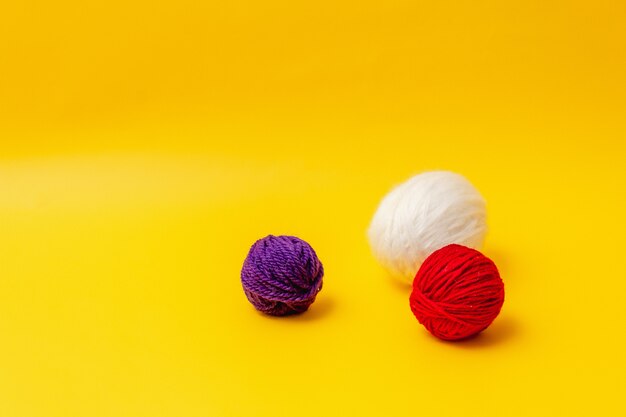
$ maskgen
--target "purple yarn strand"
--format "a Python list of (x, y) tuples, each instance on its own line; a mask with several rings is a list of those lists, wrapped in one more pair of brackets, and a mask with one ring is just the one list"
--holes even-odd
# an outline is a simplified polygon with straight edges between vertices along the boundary
[(312, 247), (306, 242), (296, 237), (290, 236), (277, 236), (269, 235), (253, 244), (243, 265), (241, 273), (242, 286), (249, 301), (259, 310), (267, 314), (279, 316), (304, 312), (315, 300), (317, 293), (321, 290), (324, 271), (321, 263)]

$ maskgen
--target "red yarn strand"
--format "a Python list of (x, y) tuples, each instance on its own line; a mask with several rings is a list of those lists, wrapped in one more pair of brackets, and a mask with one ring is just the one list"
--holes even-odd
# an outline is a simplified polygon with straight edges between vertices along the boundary
[(413, 282), (413, 289), (410, 299), (410, 306), (417, 319), (435, 336), (445, 340), (457, 340), (469, 337), (482, 331), (490, 325), (500, 312), (504, 299), (504, 286), (496, 266), (491, 260), (475, 250), (459, 245), (449, 245), (431, 254), (422, 265)]

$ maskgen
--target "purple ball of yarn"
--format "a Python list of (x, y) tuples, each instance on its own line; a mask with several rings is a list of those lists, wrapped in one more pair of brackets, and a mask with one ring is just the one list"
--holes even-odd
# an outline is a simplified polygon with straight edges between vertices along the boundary
[(276, 236), (270, 235), (259, 240), (253, 244), (244, 262), (241, 274), (241, 279), (244, 291), (248, 299), (257, 310), (270, 315), (279, 316), (302, 313), (314, 302), (317, 294), (322, 288), (323, 267), (314, 250), (308, 243), (296, 237), (290, 236)]

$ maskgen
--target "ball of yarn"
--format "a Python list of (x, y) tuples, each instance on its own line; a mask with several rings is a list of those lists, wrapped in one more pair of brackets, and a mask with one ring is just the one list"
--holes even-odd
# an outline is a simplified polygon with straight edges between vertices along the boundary
[(486, 207), (485, 200), (469, 181), (459, 174), (446, 171), (434, 171), (416, 175), (393, 189), (381, 202), (369, 226), (368, 237), (373, 254), (391, 275), (410, 283), (422, 262), (434, 251), (449, 244), (455, 243), (474, 248), (481, 248), (486, 232)]
[(260, 311), (269, 315), (280, 316), (302, 313), (314, 302), (317, 294), (321, 290), (324, 269), (313, 248), (306, 242), (296, 237), (290, 236), (276, 236), (270, 235), (259, 240), (252, 245), (244, 262), (241, 272), (241, 280), (245, 294), (254, 307)]
[(498, 315), (504, 302), (504, 286), (496, 266), (491, 260), (476, 250), (456, 244), (452, 244), (438, 250), (431, 254), (421, 266), (414, 279), (412, 292), (410, 296), (410, 307), (418, 321), (435, 336), (444, 340), (459, 340), (475, 335), (486, 329)]

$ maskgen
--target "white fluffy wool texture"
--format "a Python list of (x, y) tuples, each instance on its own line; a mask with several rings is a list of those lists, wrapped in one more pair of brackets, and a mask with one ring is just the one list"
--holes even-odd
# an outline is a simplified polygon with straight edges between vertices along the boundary
[(486, 224), (486, 205), (485, 200), (469, 181), (459, 174), (447, 171), (433, 171), (416, 175), (393, 189), (382, 200), (373, 218), (368, 231), (368, 237), (374, 256), (392, 276), (400, 278), (406, 282), (411, 282), (423, 261), (433, 252), (449, 244), (455, 243), (478, 249), (482, 246), (487, 229)]

